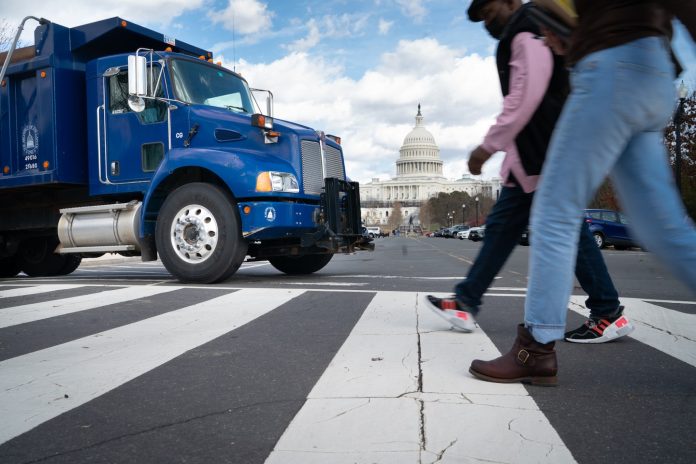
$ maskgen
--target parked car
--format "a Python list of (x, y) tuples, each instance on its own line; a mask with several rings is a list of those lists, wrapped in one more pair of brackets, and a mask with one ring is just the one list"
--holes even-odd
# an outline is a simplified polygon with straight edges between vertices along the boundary
[(446, 233), (443, 233), (443, 236), (449, 238), (456, 238), (458, 233), (458, 232), (469, 229), (469, 226), (461, 224), (460, 225), (456, 225), (446, 229)]
[(474, 228), (467, 228), (467, 229), (457, 232), (456, 237), (460, 239), (461, 240), (468, 239), (470, 231)]
[(476, 227), (472, 228), (469, 230), (468, 239), (476, 242), (484, 239), (485, 234), (485, 226), (480, 226), (482, 227)]
[(588, 224), (590, 229), (599, 248), (604, 248), (609, 245), (613, 245), (615, 249), (619, 250), (631, 247), (640, 247), (640, 245), (634, 241), (629, 231), (627, 221), (623, 214), (617, 211), (600, 209), (586, 209), (584, 213), (585, 215), (585, 220)]
[(388, 233), (382, 232), (381, 227), (372, 226), (371, 227), (367, 227), (367, 231), (369, 235), (371, 238), (380, 237), (385, 237), (389, 235)]

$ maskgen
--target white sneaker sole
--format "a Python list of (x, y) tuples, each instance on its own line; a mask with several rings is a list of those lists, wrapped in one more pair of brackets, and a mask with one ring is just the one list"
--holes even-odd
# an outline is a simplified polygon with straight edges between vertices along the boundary
[(456, 329), (463, 332), (470, 333), (474, 331), (476, 327), (476, 325), (472, 315), (467, 312), (452, 310), (443, 310), (435, 306), (425, 297), (425, 302), (429, 308), (449, 323)]
[(565, 340), (573, 343), (596, 344), (609, 342), (632, 333), (636, 329), (626, 317), (621, 317), (605, 329), (602, 336), (597, 338), (584, 340), (580, 339), (572, 339), (566, 338)]

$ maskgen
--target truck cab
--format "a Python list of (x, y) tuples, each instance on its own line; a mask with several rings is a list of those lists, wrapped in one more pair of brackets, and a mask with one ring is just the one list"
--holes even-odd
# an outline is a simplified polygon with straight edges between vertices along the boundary
[[(360, 234), (359, 185), (347, 178), (340, 139), (299, 124), (272, 118), (272, 94), (267, 92), (266, 111), (262, 110), (244, 77), (213, 62), (211, 53), (118, 18), (110, 19), (70, 29), (48, 22), (37, 27), (34, 56), (9, 65), (0, 90), (0, 169), (0, 195), (11, 201), (0, 204), (0, 214), (9, 219), (0, 226), (0, 263), (12, 272), (57, 275), (71, 266), (49, 266), (50, 262), (107, 252), (140, 255), (147, 261), (159, 256), (170, 273), (183, 281), (210, 283), (229, 278), (245, 259), (268, 259), (273, 266), (286, 273), (312, 273), (324, 267), (335, 253), (371, 248)], [(32, 192), (44, 192), (41, 202), (27, 202)]]

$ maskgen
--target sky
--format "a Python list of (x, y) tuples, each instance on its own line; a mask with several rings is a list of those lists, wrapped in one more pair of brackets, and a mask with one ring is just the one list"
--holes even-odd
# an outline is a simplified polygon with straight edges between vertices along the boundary
[[(395, 176), (395, 164), (402, 141), (415, 124), (417, 105), (421, 104), (425, 125), (438, 143), (446, 177), (456, 179), (469, 172), (466, 165), (469, 154), (480, 142), (501, 108), (502, 102), (494, 57), (496, 42), (488, 36), (481, 24), (469, 22), (466, 13), (471, 0), (61, 0), (2, 1), (0, 16), (13, 30), (26, 15), (40, 16), (68, 27), (117, 16), (213, 52), (215, 60), (243, 75), (252, 87), (272, 90), (275, 98), (275, 117), (304, 124), (342, 137), (347, 173), (354, 181), (367, 182), (374, 178), (388, 179)], [(683, 27), (677, 23), (673, 45), (687, 72), (680, 77), (692, 91), (696, 88), (696, 48)], [(496, 154), (484, 167), (482, 178), (497, 176), (503, 155)], [(35, 23), (28, 22), (22, 39), (26, 45), (32, 42)]]

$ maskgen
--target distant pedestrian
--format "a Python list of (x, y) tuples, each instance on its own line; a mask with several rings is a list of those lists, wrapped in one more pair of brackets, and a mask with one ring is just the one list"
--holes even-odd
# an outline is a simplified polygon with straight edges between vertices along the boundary
[[(555, 130), (539, 188), (532, 208), (532, 242), (528, 291), (525, 306), (524, 324), (518, 326), (518, 335), (509, 353), (491, 361), (474, 360), (469, 371), (476, 377), (493, 382), (528, 382), (547, 385), (556, 383), (557, 367), (554, 341), (562, 338), (566, 320), (566, 308), (572, 289), (572, 270), (582, 212), (609, 172), (625, 213), (637, 238), (696, 293), (696, 231), (679, 197), (662, 140), (663, 130), (673, 112), (675, 100), (675, 66), (670, 56), (671, 20), (675, 14), (688, 29), (692, 37), (696, 38), (696, 0), (575, 0), (579, 23), (571, 38), (566, 60), (573, 66), (572, 90)], [(543, 237), (533, 233), (543, 226)]]
[[(432, 308), (456, 328), (469, 332), (475, 329), (474, 318), (477, 314), (484, 294), (511, 254), (528, 224), (532, 201), (553, 129), (569, 90), (568, 75), (561, 57), (553, 55), (539, 38), (540, 31), (528, 15), (528, 7), (522, 5), (521, 0), (474, 0), (468, 10), (469, 18), (474, 22), (485, 21), (485, 27), (494, 38), (498, 39), (497, 62), (504, 100), (503, 110), (481, 144), (470, 154), (469, 167), (472, 174), (480, 174), (482, 165), (497, 151), (506, 151), (501, 173), (504, 183), (499, 198), (487, 218), (483, 245), (465, 280), (456, 285), (454, 296), (443, 299), (428, 295), (427, 300)], [(586, 304), (590, 311), (588, 322), (565, 335), (568, 342), (601, 343), (626, 335), (633, 330), (633, 326), (622, 314), (623, 310), (601, 254), (586, 224), (578, 218), (578, 225), (584, 224), (579, 240), (580, 251), (576, 263), (576, 274), (579, 282), (588, 295)]]

